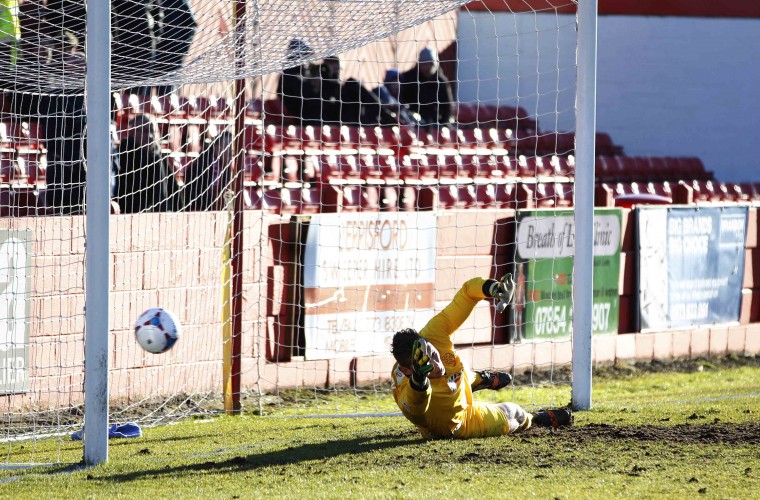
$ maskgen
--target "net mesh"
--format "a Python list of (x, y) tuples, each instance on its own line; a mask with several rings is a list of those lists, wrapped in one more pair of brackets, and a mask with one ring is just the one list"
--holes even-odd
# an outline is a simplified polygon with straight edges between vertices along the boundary
[[(454, 338), (463, 360), (470, 368), (508, 371), (518, 379), (510, 391), (476, 393), (479, 399), (507, 398), (531, 407), (568, 402), (570, 343), (567, 329), (532, 339), (524, 325), (566, 323), (570, 318), (527, 316), (527, 303), (556, 305), (556, 275), (566, 275), (565, 264), (543, 264), (543, 275), (532, 275), (516, 253), (518, 225), (514, 210), (572, 206), (573, 133), (575, 86), (575, 20), (572, 3), (491, 2), (463, 7), (462, 1), (246, 1), (245, 14), (235, 28), (234, 3), (172, 0), (138, 2), (112, 1), (112, 153), (109, 168), (112, 174), (110, 378), (111, 422), (153, 425), (189, 415), (222, 412), (231, 368), (221, 361), (230, 353), (235, 272), (241, 284), (239, 372), (242, 408), (264, 414), (384, 414), (398, 411), (390, 393), (390, 335), (402, 326), (421, 328), (472, 276), (499, 277), (510, 271), (519, 279), (517, 306), (500, 316), (489, 302), (480, 302)], [(12, 278), (15, 317), (24, 319), (5, 338), (4, 389), (0, 399), (9, 462), (60, 462), (61, 447), (51, 448), (36, 439), (53, 434), (63, 441), (82, 427), (84, 354), (84, 248), (87, 237), (84, 227), (86, 125), (84, 81), (86, 3), (65, 0), (5, 2), (18, 23), (0, 24), (0, 46), (6, 67), (2, 82), (2, 229), (9, 244), (1, 255)], [(138, 347), (133, 331), (136, 317), (156, 305), (173, 311), (183, 325), (180, 340), (170, 351), (155, 356)], [(230, 236), (243, 238), (239, 264), (233, 258)], [(30, 437), (34, 444), (20, 452), (14, 443)], [(235, 200), (244, 208), (242, 217), (232, 210)], [(236, 151), (242, 156), (241, 169), (234, 168)]]

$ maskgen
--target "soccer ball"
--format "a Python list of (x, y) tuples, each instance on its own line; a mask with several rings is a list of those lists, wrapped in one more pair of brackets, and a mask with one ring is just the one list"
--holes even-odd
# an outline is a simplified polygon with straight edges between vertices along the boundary
[(165, 309), (155, 307), (147, 310), (141, 314), (135, 323), (135, 334), (138, 344), (147, 351), (156, 354), (166, 352), (174, 346), (180, 335), (180, 324), (175, 318), (171, 312)]

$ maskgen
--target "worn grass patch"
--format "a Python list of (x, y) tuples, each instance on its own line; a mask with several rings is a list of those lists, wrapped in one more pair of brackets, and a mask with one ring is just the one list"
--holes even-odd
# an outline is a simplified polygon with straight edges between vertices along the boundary
[[(418, 498), (435, 496), (493, 498), (605, 498), (609, 496), (679, 498), (690, 495), (700, 498), (753, 498), (760, 489), (760, 368), (755, 363), (721, 364), (671, 371), (622, 366), (594, 378), (594, 410), (576, 413), (576, 427), (554, 431), (535, 429), (522, 435), (459, 441), (424, 441), (403, 417), (326, 419), (320, 418), (242, 416), (190, 419), (175, 425), (146, 429), (142, 439), (111, 441), (109, 463), (91, 468), (68, 465), (19, 470), (0, 470), (0, 495), (4, 498), (259, 498), (269, 496), (287, 498)], [(74, 464), (82, 458), (81, 443), (53, 441), (35, 444), (8, 457), (8, 461), (20, 463), (48, 452)], [(531, 400), (534, 390), (509, 389), (498, 393), (479, 392), (495, 399)]]

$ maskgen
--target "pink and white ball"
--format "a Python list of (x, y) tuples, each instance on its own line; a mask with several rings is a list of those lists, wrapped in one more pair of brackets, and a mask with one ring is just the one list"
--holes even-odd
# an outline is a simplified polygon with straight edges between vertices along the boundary
[(158, 354), (169, 351), (176, 343), (180, 335), (181, 331), (180, 324), (175, 317), (169, 310), (162, 308), (155, 307), (147, 310), (141, 314), (135, 323), (135, 336), (138, 343), (143, 349), (151, 353)]

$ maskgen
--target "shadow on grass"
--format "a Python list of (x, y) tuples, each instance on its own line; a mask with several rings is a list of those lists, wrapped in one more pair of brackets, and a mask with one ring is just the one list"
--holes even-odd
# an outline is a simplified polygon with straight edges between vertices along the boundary
[(173, 467), (163, 465), (156, 468), (122, 474), (110, 475), (102, 479), (111, 482), (123, 482), (137, 480), (145, 478), (158, 478), (162, 476), (172, 476), (192, 471), (215, 472), (227, 471), (233, 469), (238, 472), (248, 471), (266, 467), (287, 465), (310, 461), (330, 459), (343, 455), (355, 455), (417, 444), (425, 441), (414, 431), (407, 431), (393, 435), (382, 435), (333, 440), (316, 443), (310, 443), (278, 450), (233, 457), (228, 459), (217, 461), (210, 461)]

